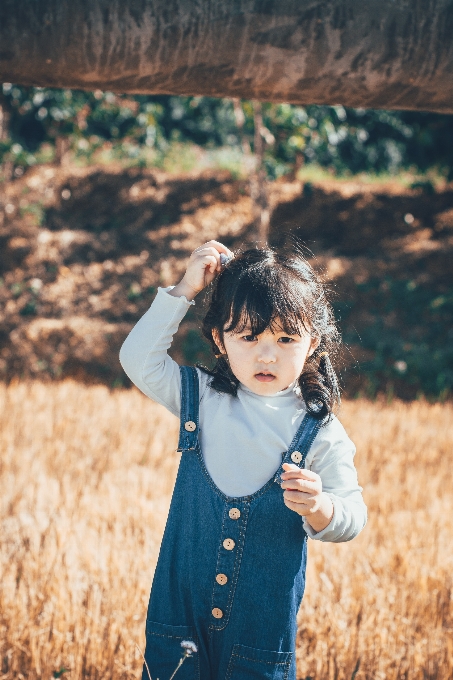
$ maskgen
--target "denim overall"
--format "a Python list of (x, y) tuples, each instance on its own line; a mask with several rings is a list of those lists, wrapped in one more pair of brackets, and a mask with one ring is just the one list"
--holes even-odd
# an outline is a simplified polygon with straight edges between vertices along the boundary
[[(198, 653), (186, 659), (177, 673), (177, 680), (296, 680), (295, 640), (297, 631), (296, 618), (304, 592), (307, 551), (307, 538), (300, 516), (285, 506), (280, 481), (281, 468), (262, 488), (249, 496), (229, 497), (222, 493), (214, 483), (205, 466), (198, 438), (199, 389), (197, 371), (193, 368), (181, 367), (181, 422), (178, 449), (182, 454), (149, 602), (146, 627), (146, 660), (152, 680), (169, 680), (183, 653), (180, 642), (191, 639), (198, 646)], [(304, 418), (287, 452), (282, 453), (282, 462), (293, 462), (302, 467), (321, 423), (308, 414)], [(142, 680), (150, 680), (144, 667)]]

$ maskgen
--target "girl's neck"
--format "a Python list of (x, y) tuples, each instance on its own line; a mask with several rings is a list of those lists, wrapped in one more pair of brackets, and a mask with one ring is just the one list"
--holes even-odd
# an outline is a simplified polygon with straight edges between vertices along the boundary
[(239, 383), (239, 389), (246, 393), (256, 397), (262, 400), (266, 400), (288, 395), (290, 395), (295, 392), (297, 388), (295, 383), (290, 384), (287, 388), (276, 393), (271, 395), (259, 395), (257, 394), (241, 383)]

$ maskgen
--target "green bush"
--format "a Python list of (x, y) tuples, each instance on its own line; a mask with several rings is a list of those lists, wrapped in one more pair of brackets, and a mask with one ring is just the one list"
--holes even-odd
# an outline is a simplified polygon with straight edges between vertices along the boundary
[[(94, 153), (108, 143), (118, 158), (127, 158), (138, 164), (147, 164), (146, 149), (155, 151), (154, 162), (167, 153), (172, 144), (191, 143), (210, 150), (228, 147), (241, 151), (241, 141), (231, 100), (202, 97), (123, 95), (98, 91), (91, 92), (23, 87), (5, 83), (1, 103), (10, 112), (9, 139), (0, 143), (0, 158), (12, 161), (15, 166), (26, 166), (37, 162), (37, 155), (44, 143), (55, 145), (57, 138), (66, 137), (77, 158), (90, 161)], [(453, 175), (450, 150), (453, 142), (453, 117), (439, 114), (401, 111), (346, 109), (341, 106), (299, 106), (267, 103), (263, 105), (266, 145), (265, 163), (270, 180), (290, 171), (295, 165), (315, 163), (337, 174), (352, 174), (360, 172), (395, 173), (407, 167), (422, 173), (434, 166), (451, 179)], [(251, 101), (242, 101), (245, 117), (244, 132), (253, 150), (253, 107)]]

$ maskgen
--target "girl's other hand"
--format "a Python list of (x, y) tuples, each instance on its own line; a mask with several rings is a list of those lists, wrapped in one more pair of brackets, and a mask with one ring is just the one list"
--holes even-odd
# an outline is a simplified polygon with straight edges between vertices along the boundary
[(176, 297), (185, 296), (188, 300), (192, 300), (197, 294), (213, 281), (217, 273), (221, 271), (220, 253), (230, 258), (234, 257), (233, 253), (225, 246), (222, 243), (212, 240), (194, 250), (190, 256), (186, 272), (181, 282), (172, 289), (169, 294)]
[(302, 516), (307, 518), (306, 519), (315, 532), (319, 532), (326, 528), (332, 519), (334, 511), (333, 503), (330, 498), (322, 489), (322, 481), (320, 476), (308, 469), (302, 469), (293, 464), (285, 463), (283, 465), (284, 472), (281, 475), (282, 482), (281, 487), (285, 490), (283, 494), (284, 503), (290, 509)]

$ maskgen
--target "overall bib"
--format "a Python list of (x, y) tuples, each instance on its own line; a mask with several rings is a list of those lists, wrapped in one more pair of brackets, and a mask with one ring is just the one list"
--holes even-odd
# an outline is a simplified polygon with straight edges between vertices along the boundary
[[(182, 655), (181, 640), (191, 640), (198, 646), (198, 653), (186, 659), (177, 674), (177, 680), (296, 680), (295, 642), (297, 629), (296, 618), (304, 592), (307, 551), (307, 538), (300, 516), (285, 506), (280, 481), (281, 468), (263, 487), (249, 496), (229, 497), (222, 493), (212, 480), (205, 466), (198, 438), (199, 389), (197, 372), (194, 368), (181, 367), (181, 420), (178, 450), (182, 455), (150, 596), (146, 627), (146, 659), (152, 680), (169, 680)], [(295, 463), (301, 467), (320, 427), (320, 421), (306, 414), (288, 450), (282, 454), (282, 462)], [(149, 680), (145, 667), (142, 680)]]

